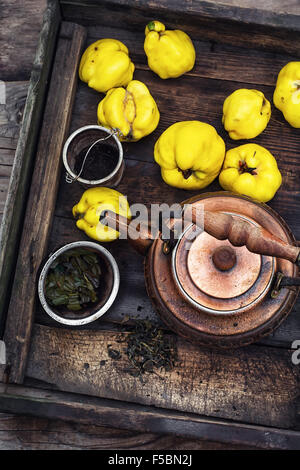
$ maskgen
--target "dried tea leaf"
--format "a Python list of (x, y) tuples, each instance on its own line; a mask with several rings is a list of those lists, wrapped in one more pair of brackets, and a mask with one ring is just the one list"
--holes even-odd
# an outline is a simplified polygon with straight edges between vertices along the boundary
[(100, 285), (101, 277), (101, 270), (97, 255), (85, 249), (75, 249), (67, 251), (60, 256), (53, 262), (51, 266), (45, 282), (45, 293), (48, 303), (54, 306), (66, 306), (67, 309), (74, 311), (81, 310), (87, 304), (97, 302), (98, 298), (97, 291)]
[[(128, 336), (126, 340), (127, 344), (126, 353), (132, 367), (130, 369), (130, 375), (140, 376), (146, 372), (151, 373), (156, 373), (154, 369), (169, 371), (173, 369), (177, 362), (177, 349), (176, 344), (172, 337), (147, 320), (136, 320), (133, 331)], [(136, 371), (133, 375), (132, 371)]]
[(113, 349), (109, 347), (107, 348), (108, 350), (108, 354), (111, 359), (118, 360), (121, 358), (121, 353), (117, 350)]

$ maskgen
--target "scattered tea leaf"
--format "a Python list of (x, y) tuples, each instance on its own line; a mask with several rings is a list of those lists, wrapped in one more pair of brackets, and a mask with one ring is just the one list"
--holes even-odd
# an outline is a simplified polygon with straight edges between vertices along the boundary
[(121, 357), (121, 353), (117, 350), (113, 349), (109, 347), (108, 348), (108, 354), (111, 359), (115, 360), (119, 360)]
[(126, 338), (127, 346), (125, 351), (130, 362), (131, 367), (127, 371), (133, 376), (140, 376), (146, 372), (151, 373), (156, 373), (155, 369), (170, 371), (177, 364), (177, 348), (174, 339), (149, 321), (147, 320), (136, 320), (133, 329)]

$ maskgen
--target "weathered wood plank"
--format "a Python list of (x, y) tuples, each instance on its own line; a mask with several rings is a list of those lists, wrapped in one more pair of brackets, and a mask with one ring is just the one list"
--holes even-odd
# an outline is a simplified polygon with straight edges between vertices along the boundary
[(13, 160), (14, 160), (15, 150), (14, 143), (16, 147), (15, 139), (8, 138), (0, 138), (0, 226), (2, 221), (3, 213), (6, 201), (10, 175), (11, 175)]
[(151, 450), (182, 450), (186, 449), (193, 450), (237, 450), (254, 449), (250, 446), (227, 444), (210, 441), (203, 441), (199, 439), (186, 438), (173, 435), (166, 435), (159, 433), (153, 433), (139, 432), (96, 425), (85, 425), (80, 423), (35, 417), (0, 413), (0, 450), (116, 450)]
[(11, 167), (4, 166), (0, 166), (0, 213), (3, 213), (5, 205), (9, 183), (11, 171)]
[(28, 89), (28, 82), (5, 82), (5, 88), (6, 92), (5, 97), (5, 104), (0, 104), (0, 207), (1, 221), (5, 205), (8, 191), (10, 178), (16, 150), (19, 133), (22, 122), (22, 117)]
[[(233, 351), (215, 351), (197, 347), (177, 337), (179, 364), (170, 372), (162, 371), (156, 374), (145, 374), (143, 384), (140, 379), (127, 374), (126, 369), (130, 366), (124, 350), (127, 345), (119, 342), (120, 338), (126, 339), (126, 333), (120, 333), (97, 331), (61, 329), (35, 325), (26, 375), (51, 384), (59, 390), (171, 409), (241, 422), (292, 429), (296, 422), (295, 402), (299, 393), (300, 369), (291, 363), (291, 351), (252, 346)], [(117, 361), (111, 360), (108, 354), (108, 345), (120, 351), (123, 356)]]
[(5, 104), (0, 104), (0, 138), (16, 139), (18, 138), (20, 129), (20, 125), (22, 124), (23, 113), (27, 96), (29, 81), (21, 81), (19, 82), (5, 82)]
[(0, 165), (4, 167), (5, 166), (13, 167), (12, 166), (14, 161), (15, 153), (15, 149), (9, 148), (0, 148)]
[[(4, 137), (0, 135), (0, 147), (1, 151), (4, 150), (11, 150), (15, 151), (18, 142), (18, 138)], [(1, 158), (1, 154), (0, 152), (0, 156)]]
[(0, 80), (28, 80), (30, 76), (34, 60), (39, 34), (42, 26), (43, 14), (46, 7), (47, 0), (29, 0), (25, 2), (19, 0), (12, 2), (1, 2), (1, 9), (0, 13), (1, 21), (1, 40), (2, 46), (0, 52)]
[(214, 440), (232, 445), (250, 445), (261, 448), (272, 449), (299, 449), (299, 432), (267, 427), (261, 427), (200, 416), (192, 414), (160, 409), (127, 403), (122, 403), (114, 400), (102, 399), (61, 392), (12, 385), (4, 386), (0, 384), (1, 406), (4, 411), (11, 411), (26, 412), (31, 415), (63, 419), (66, 422), (87, 423), (98, 426), (110, 426), (118, 416), (117, 424), (119, 428), (144, 432), (166, 433), (207, 440)]
[(124, 2), (120, 0), (112, 0), (108, 2), (93, 2), (78, 0), (63, 0), (61, 4), (63, 17), (69, 21), (76, 21), (87, 26), (102, 24), (113, 26), (117, 25), (121, 28), (130, 29), (134, 31), (142, 31), (147, 23), (154, 18), (164, 22), (172, 29), (180, 28), (190, 34), (193, 39), (207, 39), (221, 43), (238, 45), (244, 47), (257, 47), (261, 49), (280, 51), (300, 55), (297, 41), (299, 26), (299, 16), (260, 11), (256, 9), (229, 6), (224, 4), (219, 7), (211, 1), (210, 6), (205, 2), (191, 2), (183, 8), (180, 0), (173, 1), (171, 10), (169, 0), (151, 2), (135, 0)]
[[(207, 5), (211, 4), (212, 8), (219, 9), (232, 7), (236, 7), (241, 10), (248, 8), (261, 11), (271, 11), (273, 14), (275, 16), (281, 13), (294, 16), (300, 16), (300, 8), (298, 0), (266, 0), (258, 5), (256, 0), (243, 0), (243, 2), (240, 0), (206, 0), (200, 5), (191, 5), (190, 9), (194, 8), (205, 9)], [(82, 4), (89, 5), (97, 3), (97, 0), (73, 0), (72, 3), (75, 4)], [(110, 2), (115, 3), (122, 5), (125, 3), (121, 0), (117, 0), (116, 2)], [(71, 3), (71, 0), (64, 0), (63, 3)], [(128, 2), (127, 0), (126, 5), (134, 4), (134, 2)], [(139, 2), (140, 6), (144, 3)], [(158, 5), (158, 2), (155, 4)]]
[[(234, 0), (220, 0), (216, 1), (212, 0), (203, 0), (200, 2), (192, 2), (186, 5), (183, 11), (181, 0), (172, 0), (172, 11), (178, 14), (182, 14), (209, 17), (216, 19), (227, 19), (245, 23), (260, 24), (264, 26), (280, 27), (281, 26), (291, 29), (299, 30), (300, 7), (296, 5), (290, 10), (287, 6), (287, 2), (280, 5), (278, 1), (272, 2), (273, 8), (258, 4), (253, 0), (247, 1), (242, 3)], [(156, 0), (151, 2), (151, 9), (155, 12), (169, 12), (170, 8), (170, 4), (169, 0)], [(146, 0), (126, 0), (125, 7), (135, 8), (143, 10), (149, 8), (149, 2)], [(63, 0), (63, 3), (67, 3), (85, 5), (89, 7), (95, 5), (95, 0)], [(109, 0), (111, 7), (124, 7), (124, 0)]]
[(16, 268), (16, 272), (5, 333), (5, 340), (7, 344), (8, 362), (11, 367), (10, 381), (15, 382), (22, 382), (30, 338), (31, 328), (33, 319), (35, 299), (35, 286), (37, 270), (45, 254), (59, 180), (61, 164), (61, 152), (69, 125), (71, 111), (77, 83), (77, 68), (85, 36), (85, 31), (83, 27), (69, 23), (62, 23), (62, 36), (57, 46), (56, 56), (53, 68), (53, 79), (51, 83), (44, 115), (44, 125), (41, 132), (32, 181), (23, 227), (23, 233), (20, 245), (20, 252)]
[(2, 186), (1, 190), (4, 189), (6, 189), (7, 190), (9, 182), (10, 174), (11, 176), (11, 171), (12, 167), (8, 165), (0, 165), (0, 179)]
[[(5, 320), (4, 315), (6, 311), (10, 292), (13, 272), (15, 265), (20, 234), (20, 225), (23, 217), (35, 153), (41, 118), (45, 100), (45, 93), (51, 67), (56, 37), (58, 30), (60, 16), (57, 3), (52, 3), (46, 10), (38, 44), (29, 86), (28, 95), (24, 111), (24, 117), (14, 161), (7, 198), (0, 230), (0, 334), (1, 336)], [(11, 145), (15, 139), (9, 138)]]
[(300, 6), (298, 0), (266, 0), (258, 4), (256, 0), (243, 0), (243, 3), (239, 0), (205, 0), (209, 3), (213, 3), (216, 5), (225, 5), (238, 7), (243, 8), (259, 9), (263, 11), (270, 11), (274, 14), (282, 13), (294, 15), (300, 15)]

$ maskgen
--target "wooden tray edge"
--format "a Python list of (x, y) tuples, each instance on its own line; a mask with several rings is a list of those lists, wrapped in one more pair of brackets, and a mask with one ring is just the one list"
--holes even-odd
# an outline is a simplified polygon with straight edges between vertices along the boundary
[(97, 398), (57, 391), (53, 391), (15, 385), (8, 385), (0, 384), (0, 409), (5, 412), (10, 412), (54, 419), (61, 419), (65, 421), (108, 427), (117, 426), (118, 428), (140, 432), (152, 432), (160, 434), (174, 434), (186, 437), (215, 441), (228, 444), (249, 445), (262, 449), (271, 449), (294, 450), (300, 449), (300, 432), (291, 430), (232, 422), (228, 420), (221, 420), (190, 413), (185, 413), (113, 400)]
[[(166, 11), (170, 10), (175, 13), (183, 13), (189, 15), (197, 15), (218, 20), (228, 20), (248, 24), (296, 31), (300, 31), (300, 14), (288, 13), (283, 10), (276, 11), (267, 9), (260, 8), (259, 5), (254, 8), (246, 5), (231, 5), (227, 3), (217, 3), (211, 0), (201, 0), (201, 2), (193, 2), (185, 8), (184, 8), (181, 0), (172, 0), (172, 2), (165, 0), (155, 0), (151, 2), (151, 9), (159, 11)], [(60, 3), (65, 4), (86, 6), (97, 6), (97, 0), (60, 0)], [(126, 0), (126, 5), (130, 8), (144, 9), (149, 7), (149, 0)], [(108, 0), (106, 3), (116, 6), (124, 6), (124, 0)]]
[(6, 310), (8, 305), (11, 282), (14, 272), (17, 254), (17, 249), (22, 231), (22, 222), (27, 200), (24, 196), (29, 186), (38, 138), (41, 119), (45, 103), (48, 81), (51, 71), (52, 60), (55, 52), (55, 45), (61, 17), (58, 3), (51, 1), (46, 8), (32, 71), (20, 134), (16, 151), (2, 222), (0, 230), (0, 338), (4, 328)]

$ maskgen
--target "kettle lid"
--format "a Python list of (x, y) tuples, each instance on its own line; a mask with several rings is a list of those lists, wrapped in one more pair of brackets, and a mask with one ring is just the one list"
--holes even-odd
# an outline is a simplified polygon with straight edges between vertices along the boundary
[[(191, 223), (184, 231), (175, 246), (172, 255), (172, 272), (174, 280), (185, 299), (195, 307), (212, 314), (231, 314), (245, 311), (254, 307), (266, 295), (270, 288), (276, 268), (276, 258), (269, 256), (261, 255), (250, 252), (245, 246), (235, 247), (227, 240), (218, 240)], [(227, 211), (233, 218), (241, 218), (254, 225), (259, 224), (248, 216)]]

